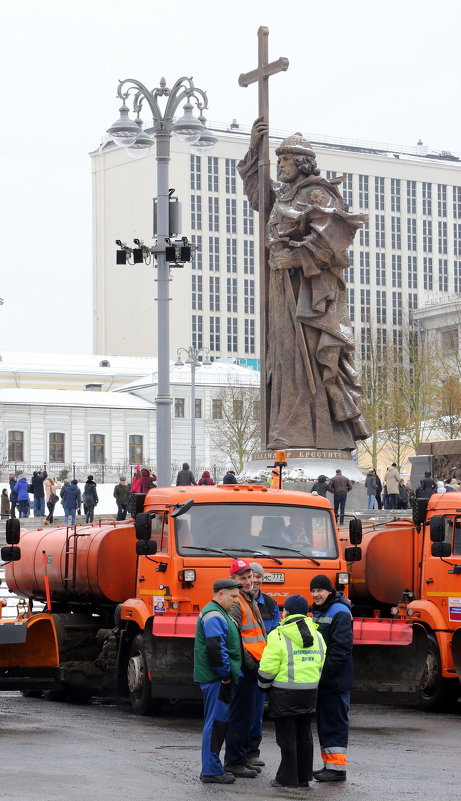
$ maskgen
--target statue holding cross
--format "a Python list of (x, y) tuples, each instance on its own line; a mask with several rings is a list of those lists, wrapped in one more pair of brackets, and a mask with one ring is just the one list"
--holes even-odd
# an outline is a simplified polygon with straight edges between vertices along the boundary
[(270, 449), (307, 448), (353, 450), (357, 440), (367, 438), (370, 434), (360, 409), (361, 390), (353, 364), (354, 344), (352, 326), (348, 315), (344, 271), (348, 264), (347, 250), (367, 216), (349, 213), (338, 187), (342, 179), (328, 180), (321, 178), (310, 142), (297, 132), (283, 140), (277, 149), (279, 182), (270, 181), (269, 171), (268, 114), (268, 77), (288, 67), (286, 58), (267, 64), (267, 27), (258, 30), (259, 44), (259, 67), (238, 79), (241, 86), (259, 81), (259, 116), (252, 128), (249, 151), (238, 167), (250, 205), (260, 212), (260, 286), (262, 409), (262, 446)]

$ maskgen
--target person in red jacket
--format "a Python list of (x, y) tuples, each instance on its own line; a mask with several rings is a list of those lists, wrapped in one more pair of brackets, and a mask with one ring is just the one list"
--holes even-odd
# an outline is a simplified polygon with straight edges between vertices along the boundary
[(214, 485), (215, 483), (211, 477), (209, 471), (204, 470), (206, 471), (203, 471), (202, 475), (198, 482), (198, 485)]

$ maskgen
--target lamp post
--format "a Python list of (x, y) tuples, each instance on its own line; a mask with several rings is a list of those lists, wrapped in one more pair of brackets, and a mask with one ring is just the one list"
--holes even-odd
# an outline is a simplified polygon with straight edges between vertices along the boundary
[[(189, 364), (191, 369), (191, 470), (195, 474), (196, 460), (196, 442), (195, 411), (196, 389), (196, 369), (202, 366), (210, 366), (212, 363), (209, 358), (209, 349), (205, 347), (197, 348), (191, 345), (187, 348), (182, 347), (177, 350), (177, 359), (175, 366), (181, 367), (185, 364)], [(180, 354), (184, 354), (187, 358), (183, 361)], [(202, 361), (198, 358), (202, 355), (206, 356)]]
[[(171, 485), (171, 410), (172, 402), (170, 386), (169, 343), (169, 292), (170, 270), (166, 257), (166, 248), (169, 243), (170, 230), (169, 217), (169, 168), (171, 133), (175, 133), (179, 140), (191, 146), (191, 150), (198, 155), (210, 153), (218, 138), (206, 129), (203, 111), (208, 105), (206, 93), (194, 86), (192, 78), (182, 77), (177, 80), (171, 89), (166, 86), (165, 78), (161, 77), (160, 86), (151, 91), (139, 81), (131, 78), (119, 82), (117, 94), (122, 101), (119, 118), (107, 131), (116, 145), (125, 147), (130, 155), (136, 158), (142, 155), (156, 143), (157, 178), (157, 221), (156, 242), (149, 250), (157, 260), (158, 304), (157, 351), (158, 361), (158, 391), (156, 399), (157, 463), (158, 486)], [(140, 115), (144, 101), (148, 106), (153, 116), (154, 139), (143, 131)], [(174, 123), (174, 117), (179, 105), (184, 100), (184, 115)], [(131, 98), (136, 120), (130, 119), (127, 101)], [(162, 114), (158, 100), (163, 97), (168, 98)], [(200, 113), (198, 120), (193, 114), (193, 105), (192, 100)]]

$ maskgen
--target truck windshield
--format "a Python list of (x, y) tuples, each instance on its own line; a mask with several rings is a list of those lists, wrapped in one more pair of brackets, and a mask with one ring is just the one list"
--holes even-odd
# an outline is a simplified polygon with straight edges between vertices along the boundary
[(195, 503), (189, 512), (175, 519), (176, 540), (178, 553), (186, 556), (203, 555), (203, 548), (219, 549), (238, 554), (239, 550), (245, 553), (252, 552), (264, 552), (267, 545), (267, 556), (279, 556), (285, 559), (299, 559), (303, 554), (308, 557), (337, 558), (338, 554), (337, 543), (331, 513), (324, 509), (284, 505), (244, 504), (233, 503), (207, 504)]

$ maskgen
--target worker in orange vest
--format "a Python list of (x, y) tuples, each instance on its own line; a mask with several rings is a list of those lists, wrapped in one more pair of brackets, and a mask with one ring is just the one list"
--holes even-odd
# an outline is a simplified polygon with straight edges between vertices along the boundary
[(241, 585), (238, 601), (229, 613), (239, 629), (243, 647), (242, 676), (234, 690), (230, 708), (229, 722), (226, 737), (226, 747), (224, 765), (225, 772), (232, 773), (235, 777), (254, 778), (259, 773), (264, 762), (256, 757), (251, 759), (247, 757), (249, 735), (255, 712), (257, 685), (257, 678), (259, 663), (266, 644), (266, 632), (259, 608), (252, 594), (253, 584), (253, 572), (250, 564), (246, 559), (240, 558), (231, 563), (230, 577), (239, 581)]

